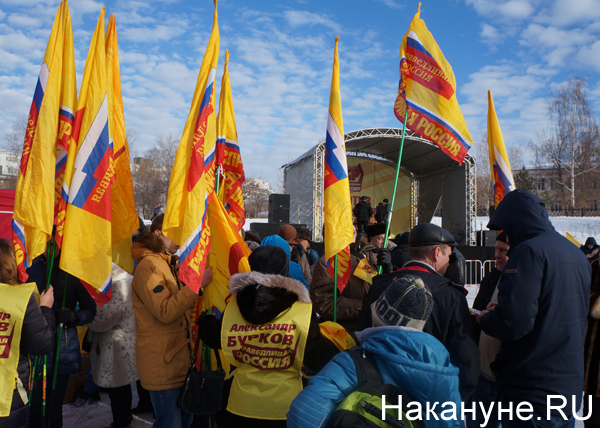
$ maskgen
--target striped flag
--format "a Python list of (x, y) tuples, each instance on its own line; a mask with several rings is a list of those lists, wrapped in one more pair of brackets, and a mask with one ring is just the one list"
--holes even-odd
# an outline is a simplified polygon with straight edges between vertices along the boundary
[[(456, 83), (452, 69), (420, 16), (420, 2), (419, 9), (415, 15), (402, 41), (400, 51), (400, 78), (398, 94), (394, 107), (395, 116), (410, 130), (440, 147), (442, 151), (462, 165), (465, 156), (473, 143), (456, 97)], [(404, 123), (405, 113), (408, 107), (407, 123)]]
[(492, 177), (494, 181), (494, 205), (496, 208), (506, 194), (514, 190), (515, 186), (513, 177), (507, 153), (505, 147), (501, 131), (496, 114), (492, 97), (491, 91), (488, 90), (488, 114), (487, 123), (490, 164)]
[(343, 126), (341, 99), (339, 85), (338, 36), (335, 41), (334, 57), (327, 126), (325, 149), (324, 206), (324, 231), (325, 257), (329, 273), (334, 277), (336, 268), (333, 258), (338, 254), (337, 279), (338, 290), (343, 291), (351, 275), (349, 245), (354, 241), (354, 234), (352, 220), (352, 212)]
[(214, 21), (212, 31), (200, 69), (190, 110), (176, 155), (172, 171), (162, 232), (181, 247), (179, 278), (195, 291), (199, 290), (207, 256), (210, 250), (210, 232), (207, 215), (207, 206), (214, 193), (215, 173), (214, 151), (217, 138), (215, 107), (215, 80), (219, 49), (219, 36), (217, 6), (215, 1)]
[(67, 152), (72, 136), (74, 124), (74, 111), (77, 99), (73, 39), (71, 22), (67, 0), (64, 0), (58, 9), (40, 71), (28, 119), (16, 193), (12, 227), (13, 231), (13, 240), (20, 279), (24, 281), (28, 278), (25, 270), (30, 266), (33, 259), (44, 252), (47, 243), (51, 236), (54, 222), (59, 221), (58, 208)]
[(132, 241), (131, 236), (139, 227), (138, 216), (135, 207), (133, 186), (130, 167), (130, 158), (126, 132), (121, 87), (119, 57), (115, 19), (112, 14), (109, 20), (106, 37), (106, 56), (108, 100), (109, 115), (113, 146), (113, 164), (115, 182), (111, 186), (111, 219), (116, 220), (111, 222), (112, 258), (114, 262), (130, 273), (133, 273), (134, 263), (131, 254)]
[(221, 167), (224, 178), (223, 184), (218, 192), (227, 212), (232, 219), (238, 232), (242, 229), (245, 222), (245, 211), (242, 191), (242, 187), (245, 177), (239, 146), (237, 140), (237, 134), (228, 67), (229, 61), (229, 51), (226, 50), (225, 62), (219, 102), (219, 112), (217, 118), (217, 125), (218, 135), (216, 147), (216, 164)]
[(69, 150), (64, 188), (68, 198), (60, 263), (61, 269), (78, 278), (83, 282), (98, 290), (105, 296), (109, 296), (111, 285), (112, 260), (111, 223), (111, 187), (115, 179), (115, 174), (112, 159), (113, 149), (109, 123), (109, 107), (105, 44), (104, 19), (104, 7), (100, 14), (87, 57), (77, 107), (78, 115), (81, 115), (80, 127), (76, 132), (79, 136), (76, 150)]

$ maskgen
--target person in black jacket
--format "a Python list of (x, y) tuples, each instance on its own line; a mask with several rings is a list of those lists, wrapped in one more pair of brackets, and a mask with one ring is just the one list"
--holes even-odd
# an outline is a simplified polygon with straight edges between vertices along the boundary
[[(29, 378), (29, 356), (41, 356), (51, 351), (55, 343), (55, 316), (51, 308), (54, 300), (53, 288), (50, 286), (48, 290), (41, 293), (39, 305), (33, 293), (30, 297), (24, 316), (22, 325), (19, 349), (19, 357), (17, 371), (19, 379), (25, 394), (28, 394)], [(0, 283), (19, 287), (19, 283), (13, 245), (10, 241), (0, 238)], [(23, 402), (17, 386), (13, 392), (10, 413), (7, 417), (0, 418), (0, 426), (4, 428), (18, 428), (27, 426), (29, 418), (29, 405)]]
[(371, 217), (374, 211), (369, 202), (367, 202), (368, 198), (366, 196), (362, 196), (359, 203), (355, 205), (353, 212), (356, 217), (357, 221), (357, 227), (359, 236), (365, 233)]
[(424, 331), (431, 334), (443, 343), (449, 353), (452, 364), (459, 368), (459, 387), (462, 400), (468, 402), (476, 387), (480, 371), (478, 349), (473, 339), (475, 326), (467, 305), (465, 289), (455, 284), (444, 276), (449, 265), (452, 248), (457, 245), (453, 237), (449, 232), (434, 224), (423, 223), (413, 227), (409, 237), (409, 247), (412, 260), (396, 271), (375, 277), (364, 304), (358, 322), (357, 330), (372, 327), (371, 306), (389, 285), (396, 279), (409, 274), (421, 278), (434, 297), (434, 309), (425, 326)]
[(581, 248), (582, 251), (590, 263), (596, 260), (600, 260), (600, 249), (594, 237), (588, 237), (585, 243)]
[[(496, 377), (491, 367), (500, 349), (501, 343), (498, 339), (489, 336), (480, 330), (477, 325), (478, 335), (478, 342), (480, 357), (481, 372), (477, 386), (472, 398), (474, 403), (483, 403), (476, 405), (475, 418), (467, 418), (467, 428), (478, 428), (487, 421), (487, 427), (498, 427), (499, 413), (494, 409), (486, 416), (481, 409), (489, 409), (492, 403), (497, 400), (497, 394)], [(473, 304), (473, 308), (479, 311), (485, 310), (490, 302), (497, 303), (497, 286), (501, 277), (501, 273), (508, 260), (507, 252), (510, 248), (506, 232), (502, 232), (496, 237), (495, 252), (496, 267), (485, 276), (481, 282), (478, 293)]]
[[(500, 401), (515, 406), (527, 401), (533, 408), (533, 419), (526, 422), (530, 427), (534, 421), (541, 426), (565, 427), (574, 425), (573, 413), (579, 409), (582, 399), (584, 368), (584, 343), (590, 294), (591, 267), (584, 255), (564, 237), (555, 231), (542, 201), (532, 193), (518, 188), (507, 194), (498, 206), (488, 225), (489, 230), (505, 230), (511, 246), (508, 259), (498, 286), (498, 303), (488, 305), (489, 312), (485, 312), (479, 317), (481, 328), (485, 333), (502, 341), (501, 349), (492, 367), (495, 371)], [(517, 426), (524, 421), (502, 419), (503, 428)], [(567, 399), (565, 404), (560, 399), (548, 403), (550, 395), (559, 395)], [(560, 411), (552, 406), (567, 405), (562, 410), (569, 419), (565, 422)]]
[[(59, 268), (60, 253), (57, 251), (53, 265), (50, 282), (55, 286), (54, 292), (55, 296), (53, 307), (56, 316), (57, 330), (62, 328), (56, 386), (54, 393), (52, 393), (52, 384), (54, 376), (55, 349), (48, 355), (47, 382), (47, 401), (49, 408), (49, 426), (53, 428), (62, 428), (62, 406), (70, 376), (81, 372), (81, 360), (80, 345), (76, 327), (84, 325), (92, 321), (96, 313), (96, 304), (79, 279), (67, 273)], [(41, 368), (38, 364), (38, 369), (35, 375), (34, 386), (31, 401), (30, 426), (32, 428), (40, 426), (42, 415), (42, 383)], [(46, 256), (42, 255), (36, 258), (27, 272), (29, 276), (28, 282), (35, 282), (40, 292), (44, 290), (46, 285), (45, 276), (48, 263)]]

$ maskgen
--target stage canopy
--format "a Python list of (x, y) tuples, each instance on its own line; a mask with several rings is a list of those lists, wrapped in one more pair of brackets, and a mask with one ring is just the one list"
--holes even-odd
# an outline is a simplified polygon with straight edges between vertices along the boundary
[[(475, 160), (468, 154), (461, 166), (442, 152), (439, 148), (411, 131), (406, 131), (401, 163), (401, 172), (410, 179), (410, 194), (405, 197), (407, 206), (410, 206), (410, 220), (403, 229), (409, 228), (420, 222), (429, 222), (441, 203), (442, 226), (452, 232), (460, 245), (475, 245), (475, 217), (476, 213)], [(285, 191), (290, 195), (290, 221), (307, 224), (312, 227), (315, 239), (320, 241), (323, 223), (322, 218), (324, 151), (323, 141), (292, 162), (283, 166)], [(402, 129), (394, 128), (370, 128), (350, 132), (345, 134), (347, 157), (352, 158), (365, 158), (396, 167), (400, 145)], [(392, 233), (400, 233), (406, 230), (392, 230)], [(400, 203), (398, 191), (396, 206)], [(314, 185), (308, 186), (311, 179)]]

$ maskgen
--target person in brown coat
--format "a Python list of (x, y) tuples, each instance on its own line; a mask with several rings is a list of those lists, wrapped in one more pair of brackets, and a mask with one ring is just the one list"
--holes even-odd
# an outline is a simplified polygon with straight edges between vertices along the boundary
[[(138, 263), (132, 283), (132, 296), (136, 325), (136, 359), (139, 377), (143, 387), (149, 390), (156, 417), (155, 428), (182, 426), (188, 428), (192, 421), (192, 415), (184, 412), (176, 404), (190, 364), (192, 347), (190, 313), (190, 306), (200, 297), (178, 279), (178, 257), (174, 255), (180, 247), (162, 233), (162, 224), (164, 215), (159, 215), (153, 221), (149, 232), (142, 233), (132, 248), (132, 256)], [(202, 287), (211, 282), (212, 276), (208, 268), (202, 279)]]
[[(354, 332), (356, 328), (356, 323), (363, 306), (364, 300), (371, 284), (354, 275), (354, 273), (361, 259), (365, 257), (364, 254), (351, 251), (351, 263), (350, 270), (352, 274), (347, 284), (342, 293), (338, 293), (337, 308), (337, 322), (343, 326), (348, 332)], [(333, 321), (333, 297), (334, 283), (333, 279), (327, 270), (327, 262), (322, 256), (316, 264), (313, 275), (310, 291), (310, 296), (315, 309), (322, 319), (322, 321)]]

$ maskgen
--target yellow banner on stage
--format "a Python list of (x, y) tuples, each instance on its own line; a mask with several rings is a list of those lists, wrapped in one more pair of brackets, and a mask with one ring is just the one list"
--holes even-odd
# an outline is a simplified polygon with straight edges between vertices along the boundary
[[(393, 167), (379, 161), (362, 158), (348, 157), (348, 174), (350, 181), (350, 193), (353, 207), (359, 202), (361, 196), (366, 196), (375, 211), (378, 203), (382, 202), (384, 198), (392, 199), (396, 169)], [(394, 213), (390, 227), (390, 234), (396, 235), (411, 230), (411, 178), (400, 172), (394, 206)], [(375, 222), (374, 215), (370, 221)]]

